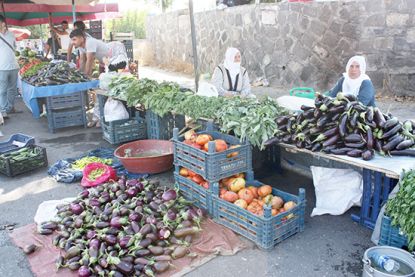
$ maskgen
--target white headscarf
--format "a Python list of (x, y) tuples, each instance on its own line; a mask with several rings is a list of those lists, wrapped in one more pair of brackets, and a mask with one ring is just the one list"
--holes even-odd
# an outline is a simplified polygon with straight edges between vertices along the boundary
[(241, 53), (240, 52), (238, 49), (234, 48), (228, 48), (225, 53), (224, 66), (229, 72), (233, 83), (235, 81), (236, 75), (240, 73), (241, 65), (241, 63), (239, 62), (235, 62), (235, 57), (237, 53)]
[[(366, 65), (365, 58), (362, 56), (352, 56), (354, 57), (350, 58), (346, 66), (346, 71), (343, 75), (345, 79), (344, 79), (342, 87), (342, 92), (346, 94), (350, 94), (356, 96), (358, 95), (361, 85), (364, 80), (370, 80), (370, 79), (366, 73)], [(355, 79), (351, 79), (348, 74), (350, 67), (353, 62), (357, 62), (359, 64), (361, 73), (359, 77)]]

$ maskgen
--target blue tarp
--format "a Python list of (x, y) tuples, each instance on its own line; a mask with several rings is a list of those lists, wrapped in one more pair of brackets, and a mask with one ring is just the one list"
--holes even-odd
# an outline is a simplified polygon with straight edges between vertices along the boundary
[(136, 174), (130, 173), (126, 170), (118, 159), (113, 155), (115, 149), (107, 148), (98, 148), (80, 156), (75, 158), (71, 158), (60, 160), (53, 165), (49, 168), (48, 173), (50, 175), (59, 182), (67, 183), (71, 183), (80, 181), (83, 178), (82, 171), (75, 170), (71, 168), (71, 164), (75, 161), (84, 157), (89, 156), (93, 156), (105, 159), (111, 159), (114, 161), (111, 165), (117, 172), (117, 176), (125, 175), (131, 178), (144, 178), (148, 176), (148, 174)]
[(72, 83), (60, 85), (47, 86), (37, 87), (31, 85), (21, 80), (21, 88), (23, 100), (26, 105), (32, 112), (34, 118), (40, 118), (40, 112), (37, 100), (37, 98), (48, 97), (52, 96), (65, 95), (77, 92), (84, 91), (95, 88), (99, 87), (99, 80), (93, 80), (93, 81), (78, 83)]

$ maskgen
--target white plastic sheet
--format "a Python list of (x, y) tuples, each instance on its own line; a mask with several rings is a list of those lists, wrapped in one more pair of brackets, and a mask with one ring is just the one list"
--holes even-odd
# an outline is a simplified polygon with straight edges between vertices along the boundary
[(361, 174), (351, 169), (340, 169), (319, 167), (311, 166), (316, 197), (316, 206), (313, 210), (311, 216), (327, 214), (336, 215), (340, 215), (347, 211), (351, 207), (356, 205), (361, 206), (361, 201), (363, 189), (363, 182)]
[(125, 107), (122, 103), (121, 101), (110, 98), (109, 97), (104, 106), (104, 113), (105, 121), (109, 122), (112, 121), (127, 119), (129, 118), (129, 114)]
[(34, 217), (34, 219), (35, 223), (39, 226), (41, 223), (53, 220), (55, 217), (57, 213), (57, 211), (56, 207), (59, 205), (63, 204), (67, 204), (71, 202), (77, 198), (72, 197), (71, 198), (67, 198), (59, 200), (51, 200), (42, 202), (38, 207), (38, 208)]

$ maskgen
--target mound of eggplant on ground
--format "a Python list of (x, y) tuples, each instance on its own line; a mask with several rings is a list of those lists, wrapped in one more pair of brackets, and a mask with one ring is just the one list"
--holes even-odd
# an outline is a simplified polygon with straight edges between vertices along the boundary
[(390, 114), (384, 114), (376, 107), (368, 107), (358, 102), (355, 96), (339, 93), (335, 99), (318, 94), (315, 100), (315, 107), (302, 106), (300, 113), (278, 117), (276, 121), (279, 131), (276, 137), (269, 140), (264, 144), (269, 145), (280, 142), (294, 144), (299, 148), (304, 148), (313, 151), (322, 151), (329, 154), (346, 155), (353, 157), (361, 157), (365, 160), (371, 160), (376, 150), (383, 155), (402, 155), (415, 156), (415, 149), (410, 148), (414, 146), (415, 138), (415, 123), (409, 120), (402, 123)]
[(34, 86), (42, 86), (57, 85), (69, 83), (75, 83), (86, 82), (90, 80), (81, 72), (75, 68), (73, 68), (66, 62), (60, 62), (58, 63), (49, 63), (46, 65), (44, 65), (36, 72), (37, 73), (27, 77), (23, 77), (24, 81)]
[(72, 203), (58, 207), (58, 220), (41, 224), (38, 231), (42, 234), (52, 234), (55, 230), (57, 234), (53, 239), (53, 245), (65, 250), (65, 254), (57, 259), (56, 264), (58, 268), (65, 267), (78, 272), (78, 276), (153, 276), (169, 269), (171, 261), (187, 255), (194, 235), (201, 230), (199, 224), (202, 218), (202, 211), (194, 207), (173, 189), (161, 188), (157, 182), (151, 182), (146, 180), (126, 179), (122, 177), (116, 182), (110, 182), (91, 189), (82, 191)]

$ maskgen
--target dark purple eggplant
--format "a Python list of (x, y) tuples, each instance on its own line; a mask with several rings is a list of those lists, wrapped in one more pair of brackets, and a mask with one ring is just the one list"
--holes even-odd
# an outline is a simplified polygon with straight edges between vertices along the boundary
[(95, 237), (96, 237), (97, 234), (95, 230), (88, 230), (86, 234), (87, 239), (91, 239)]
[(383, 146), (381, 141), (377, 139), (375, 139), (374, 142), (374, 149), (379, 152), (383, 150), (382, 149)]
[(130, 223), (131, 228), (133, 232), (134, 233), (138, 233), (140, 230), (140, 228), (137, 222), (134, 221)]
[(108, 227), (111, 225), (107, 222), (97, 222), (95, 225), (95, 227), (99, 229), (103, 229)]
[(81, 249), (77, 246), (74, 246), (67, 250), (64, 257), (65, 259), (66, 260), (71, 259), (73, 257), (77, 256), (81, 253)]
[(49, 235), (53, 233), (53, 230), (49, 229), (39, 229), (38, 232), (39, 234), (44, 235)]
[(359, 113), (355, 112), (351, 117), (349, 121), (350, 126), (353, 128), (355, 128), (357, 126), (358, 116), (359, 118)]
[(286, 143), (290, 143), (291, 141), (291, 135), (287, 135), (282, 138), (282, 142)]
[(338, 132), (338, 126), (336, 126), (334, 127), (329, 129), (324, 132), (323, 134), (325, 137), (329, 138), (337, 134)]
[(79, 270), (81, 266), (79, 262), (67, 262), (66, 265), (66, 267), (73, 271)]
[(296, 144), (297, 148), (304, 148), (305, 146), (305, 142), (303, 141), (297, 141)]
[(90, 246), (88, 247), (93, 247), (97, 249), (101, 246), (100, 245), (101, 241), (98, 239), (94, 238), (90, 240), (88, 244)]
[(111, 227), (119, 229), (124, 225), (128, 224), (129, 222), (127, 217), (113, 217), (110, 222)]
[(108, 276), (115, 277), (125, 277), (125, 275), (119, 271), (117, 271), (115, 265), (114, 267), (110, 272)]
[(395, 149), (398, 150), (402, 150), (412, 147), (414, 145), (414, 141), (410, 139), (406, 139), (408, 140), (405, 140), (401, 142), (397, 145)]
[(323, 153), (329, 154), (332, 150), (337, 148), (337, 146), (335, 143), (334, 145), (330, 145), (326, 147), (322, 147), (324, 148), (321, 150)]
[(182, 246), (177, 246), (173, 251), (173, 253), (171, 255), (172, 258), (175, 259), (181, 258), (185, 256), (188, 252), (188, 249), (186, 247)]
[(152, 243), (152, 240), (148, 238), (145, 238), (141, 240), (139, 244), (141, 247), (146, 248)]
[(332, 119), (330, 119), (334, 122), (337, 122), (341, 116), (343, 114), (338, 113), (338, 114), (333, 115)]
[(390, 119), (385, 122), (383, 126), (384, 129), (388, 130), (395, 127), (398, 123), (399, 125), (399, 120), (395, 117), (394, 117)]
[(132, 240), (130, 236), (125, 236), (120, 238), (118, 243), (119, 245), (122, 249), (126, 249), (131, 243), (129, 242), (132, 241)]
[(350, 143), (357, 143), (362, 142), (362, 138), (360, 134), (351, 134), (344, 137), (345, 142)]
[(115, 236), (118, 235), (119, 231), (118, 229), (111, 227), (112, 228), (108, 228), (106, 231), (106, 234), (113, 235)]
[(353, 157), (361, 157), (363, 151), (359, 149), (355, 149), (353, 150), (352, 150), (348, 152), (347, 153), (348, 156)]
[(132, 263), (128, 263), (123, 261), (119, 261), (121, 262), (115, 265), (117, 269), (123, 273), (128, 275), (130, 273), (133, 271), (133, 265)]
[(346, 148), (347, 147), (354, 148), (362, 148), (366, 146), (366, 142), (362, 142), (358, 143), (345, 143)]
[(336, 106), (332, 107), (328, 110), (328, 114), (329, 113), (333, 116), (337, 114), (340, 114), (344, 112), (345, 108), (345, 106), (343, 105), (339, 105), (341, 106)]
[(138, 249), (140, 250), (136, 250), (134, 253), (134, 256), (137, 257), (144, 257), (149, 255), (150, 253), (151, 252), (147, 249)]
[(155, 263), (154, 263), (153, 267), (156, 273), (161, 273), (167, 271), (169, 267), (169, 262), (167, 261), (159, 261)]
[(83, 211), (84, 210), (82, 206), (78, 203), (71, 203), (70, 206), (70, 208), (72, 212), (73, 213), (77, 215), (81, 214)]
[(346, 112), (345, 114), (343, 114), (340, 120), (339, 127), (339, 133), (341, 137), (345, 137), (347, 129), (347, 124), (348, 116)]
[(386, 121), (382, 113), (379, 108), (375, 107), (374, 110), (374, 120), (379, 127), (383, 127)]
[(384, 146), (383, 144), (382, 150), (385, 151), (389, 151), (394, 150), (397, 146), (398, 145), (405, 140), (402, 136), (401, 137), (400, 135), (395, 138), (389, 141)]
[(175, 190), (171, 189), (170, 189), (166, 191), (162, 194), (162, 200), (165, 201), (175, 200), (177, 197), (177, 192)]
[(366, 119), (368, 122), (372, 122), (374, 119), (374, 112), (373, 107), (369, 107), (366, 113)]
[(323, 144), (323, 148), (325, 148), (332, 145), (336, 144), (340, 137), (338, 134), (337, 134), (324, 141)]
[(147, 235), (148, 233), (152, 232), (152, 228), (150, 224), (146, 224), (144, 225), (143, 225), (140, 231), (140, 232), (142, 235), (143, 236)]
[(325, 115), (321, 117), (317, 120), (316, 126), (321, 128), (321, 127), (325, 126), (328, 122), (329, 121), (329, 117), (326, 115)]
[(390, 154), (393, 156), (406, 156), (415, 157), (415, 149), (407, 149), (403, 150), (394, 150), (390, 151)]
[(363, 151), (362, 155), (361, 155), (364, 161), (365, 160), (367, 161), (373, 159), (374, 157), (374, 151), (369, 149), (368, 149), (364, 151)]
[(278, 126), (285, 124), (286, 124), (289, 118), (289, 116), (281, 116), (277, 118), (276, 122)]
[(103, 258), (99, 259), (99, 264), (102, 268), (106, 268), (108, 267), (108, 263), (106, 258)]
[(367, 148), (370, 150), (372, 150), (374, 145), (374, 139), (372, 129), (369, 127), (367, 127), (366, 130), (366, 138)]
[(89, 200), (89, 206), (95, 207), (99, 207), (101, 204), (98, 199), (94, 198), (90, 199)]
[(37, 248), (38, 247), (34, 244), (30, 244), (23, 247), (23, 252), (27, 255), (31, 254), (31, 253), (35, 252), (35, 251)]
[(347, 153), (347, 152), (354, 150), (355, 149), (351, 148), (344, 147), (342, 148), (337, 148), (330, 150), (330, 154), (339, 155), (346, 155)]
[[(396, 134), (402, 129), (402, 125), (399, 123), (397, 123), (393, 128), (389, 129), (386, 133), (384, 132), (382, 136), (382, 139), (386, 139)], [(388, 120), (387, 122), (389, 122)], [(386, 123), (385, 124), (386, 126)]]
[(149, 260), (145, 259), (146, 258), (138, 257), (140, 258), (136, 258), (134, 261), (134, 264), (137, 264), (135, 265), (140, 264), (145, 265), (149, 264)]
[(149, 246), (148, 249), (150, 250), (151, 254), (156, 255), (161, 255), (165, 252), (164, 251), (163, 247), (155, 246)]
[[(138, 263), (134, 265), (134, 268), (136, 271), (135, 277), (136, 276), (141, 276), (141, 271), (144, 269), (145, 265)], [(138, 270), (139, 273), (137, 273)]]
[(42, 226), (39, 228), (45, 229), (56, 230), (58, 228), (58, 224), (54, 222), (47, 222), (40, 225)]
[(316, 152), (320, 150), (321, 150), (322, 146), (322, 144), (318, 142), (319, 143), (314, 143), (311, 149), (312, 152)]
[(155, 212), (157, 212), (159, 210), (159, 206), (155, 201), (151, 201), (148, 205), (149, 208)]
[(126, 256), (121, 259), (121, 260), (128, 263), (133, 263), (135, 258), (132, 256)]
[(117, 237), (113, 235), (105, 235), (104, 237), (104, 241), (108, 244), (106, 245), (115, 245), (117, 242)]

